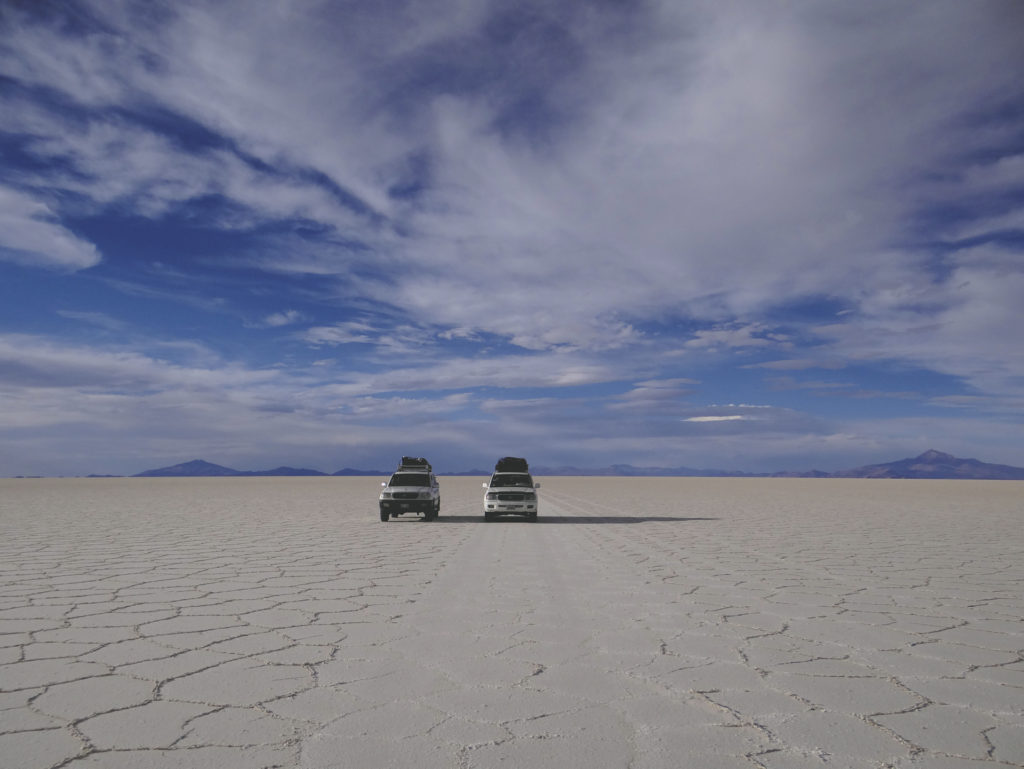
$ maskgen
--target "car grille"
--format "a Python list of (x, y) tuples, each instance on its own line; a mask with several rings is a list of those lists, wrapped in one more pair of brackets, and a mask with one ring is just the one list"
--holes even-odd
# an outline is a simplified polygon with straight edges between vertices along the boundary
[(408, 500), (418, 499), (418, 492), (397, 492), (393, 493), (393, 499)]
[(507, 492), (503, 493), (498, 493), (497, 497), (499, 501), (522, 501), (527, 497), (522, 493), (510, 493)]

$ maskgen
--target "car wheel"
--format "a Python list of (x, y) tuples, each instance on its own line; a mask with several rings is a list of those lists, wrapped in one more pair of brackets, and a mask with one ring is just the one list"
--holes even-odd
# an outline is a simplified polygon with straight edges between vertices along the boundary
[(485, 512), (484, 514), (484, 518), (486, 522), (490, 522), (494, 520), (495, 519), (495, 515), (493, 513), (489, 512)]
[(536, 522), (537, 520), (537, 513), (535, 512), (531, 512), (533, 513), (529, 513), (527, 517), (529, 522)]
[(389, 516), (388, 512), (384, 511), (380, 511), (380, 519), (382, 522), (386, 522), (389, 520)]
[(441, 504), (440, 498), (438, 498), (435, 504), (434, 513), (435, 517), (440, 516)]

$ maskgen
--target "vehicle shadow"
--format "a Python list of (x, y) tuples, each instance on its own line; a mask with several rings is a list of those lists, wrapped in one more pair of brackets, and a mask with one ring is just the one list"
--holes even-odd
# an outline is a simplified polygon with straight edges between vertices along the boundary
[(657, 522), (713, 521), (720, 519), (711, 517), (661, 516), (629, 516), (600, 515), (596, 516), (560, 516), (538, 517), (537, 523), (561, 524), (592, 523), (613, 524), (627, 524)]
[[(624, 516), (604, 515), (588, 516), (584, 515), (576, 516), (542, 516), (537, 517), (536, 524), (634, 524), (641, 523), (664, 522), (712, 521), (720, 519), (712, 517), (655, 516)], [(530, 524), (534, 523), (521, 516), (502, 516), (491, 522), (486, 522), (482, 515), (442, 515), (433, 522), (442, 523), (513, 523)]]

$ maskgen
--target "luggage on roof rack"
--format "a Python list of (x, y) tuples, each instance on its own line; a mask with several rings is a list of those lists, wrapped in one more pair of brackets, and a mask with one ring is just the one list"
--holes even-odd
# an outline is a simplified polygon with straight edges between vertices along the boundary
[(419, 457), (403, 456), (400, 463), (400, 467), (421, 469), (429, 472), (432, 469), (430, 464), (424, 457)]
[(495, 472), (520, 472), (525, 473), (529, 472), (527, 462), (524, 458), (514, 457), (502, 457), (495, 463)]

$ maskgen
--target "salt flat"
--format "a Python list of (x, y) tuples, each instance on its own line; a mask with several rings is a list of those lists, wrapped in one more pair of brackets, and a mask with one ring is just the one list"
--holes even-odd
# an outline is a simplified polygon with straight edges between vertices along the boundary
[(951, 769), (1024, 765), (1024, 484), (1016, 482), (720, 479), (542, 478), (540, 521), (482, 522), (480, 478), (442, 478), (443, 516), (435, 522), (378, 521), (376, 478), (117, 479), (0, 479), (0, 767), (40, 767), (307, 767), (578, 767), (582, 769), (880, 767)]

